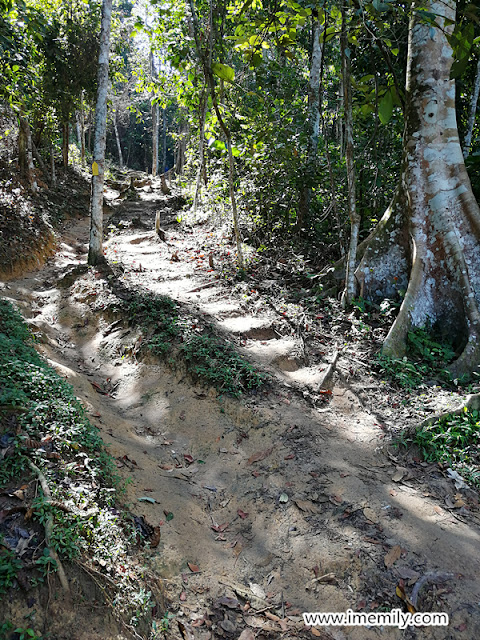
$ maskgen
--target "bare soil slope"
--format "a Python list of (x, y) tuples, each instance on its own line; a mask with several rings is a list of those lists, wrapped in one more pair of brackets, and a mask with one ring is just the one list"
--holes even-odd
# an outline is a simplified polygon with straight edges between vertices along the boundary
[[(381, 389), (358, 351), (324, 343), (330, 328), (319, 318), (300, 317), (301, 307), (275, 307), (269, 294), (278, 284), (274, 273), (257, 287), (231, 281), (233, 250), (227, 233), (205, 221), (189, 226), (179, 223), (178, 195), (164, 197), (156, 184), (139, 191), (138, 200), (121, 203), (112, 218), (106, 253), (125, 286), (151, 289), (189, 305), (199, 319), (212, 321), (250, 358), (273, 377), (265, 391), (236, 400), (195, 384), (180, 362), (165, 364), (151, 358), (137, 359), (142, 336), (123, 319), (111, 314), (111, 303), (115, 296), (105, 273), (91, 269), (72, 272), (72, 266), (86, 264), (88, 220), (69, 222), (56, 255), (42, 270), (3, 284), (2, 295), (17, 302), (38, 337), (41, 350), (69, 380), (107, 441), (122, 473), (131, 478), (126, 498), (151, 525), (161, 524), (161, 543), (146, 559), (164, 581), (172, 604), (170, 611), (185, 625), (184, 630), (172, 624), (165, 637), (210, 638), (322, 637), (327, 638), (475, 638), (480, 636), (480, 543), (476, 494), (456, 487), (436, 465), (428, 465), (411, 456), (401, 459), (384, 445), (388, 423), (413, 419), (388, 388)], [(380, 611), (405, 606), (396, 593), (398, 585), (410, 596), (416, 584), (421, 586), (416, 609), (450, 613), (450, 626), (415, 629), (334, 627), (311, 631), (303, 628), (302, 611)], [(161, 209), (166, 242), (161, 242), (153, 231), (155, 211)], [(336, 349), (340, 355), (331, 384), (323, 379)]]

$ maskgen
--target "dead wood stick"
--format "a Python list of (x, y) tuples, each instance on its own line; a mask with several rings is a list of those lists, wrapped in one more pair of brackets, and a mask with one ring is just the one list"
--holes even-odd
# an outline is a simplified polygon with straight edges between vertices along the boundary
[(214, 280), (216, 281), (209, 282), (194, 289), (187, 292), (188, 293), (192, 293), (197, 292), (202, 290), (216, 285), (217, 283), (218, 285), (218, 280)]
[[(45, 538), (49, 551), (51, 557), (53, 558), (57, 565), (57, 570), (61, 584), (66, 594), (70, 594), (70, 587), (63, 566), (57, 553), (51, 546), (51, 538), (53, 531), (53, 520), (50, 514), (47, 514), (44, 527), (45, 531)], [(48, 502), (52, 502), (52, 496), (46, 478), (42, 472), (33, 462), (29, 461), (29, 465), (39, 479), (44, 495)]]
[(333, 385), (332, 386), (333, 379), (333, 375), (335, 371), (339, 354), (338, 349), (334, 353), (331, 363), (326, 367), (324, 374), (319, 386), (320, 389), (331, 389)]
[(417, 608), (417, 603), (420, 590), (425, 584), (429, 583), (445, 582), (445, 581), (453, 579), (454, 575), (453, 573), (441, 572), (430, 572), (423, 575), (416, 583), (412, 591), (410, 600), (414, 607)]

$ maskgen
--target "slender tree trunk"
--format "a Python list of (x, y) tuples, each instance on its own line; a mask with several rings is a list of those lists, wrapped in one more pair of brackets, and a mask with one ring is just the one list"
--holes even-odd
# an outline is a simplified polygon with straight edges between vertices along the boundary
[[(155, 98), (155, 92), (152, 95), (152, 103), (151, 107), (152, 113), (152, 174), (155, 178), (158, 172), (158, 150), (159, 128), (159, 108), (158, 103), (153, 101)], [(150, 74), (152, 81), (156, 78), (155, 62), (154, 61), (153, 51), (151, 49), (150, 54)]]
[(68, 120), (62, 123), (62, 153), (64, 169), (68, 167), (69, 157), (69, 124)]
[(82, 138), (81, 131), (80, 114), (78, 110), (75, 113), (76, 134), (77, 139), (79, 147), (80, 154), (81, 156), (81, 142)]
[(118, 130), (117, 119), (117, 114), (115, 109), (113, 112), (113, 120), (114, 130), (117, 148), (119, 159), (119, 165), (121, 169), (124, 167), (124, 164), (122, 151), (120, 138)]
[(467, 129), (464, 142), (463, 151), (464, 158), (467, 158), (470, 152), (471, 143), (477, 108), (478, 101), (480, 90), (480, 57), (477, 64), (477, 68), (474, 86), (470, 107)]
[(79, 113), (80, 123), (80, 140), (81, 158), (81, 162), (82, 166), (85, 166), (85, 118), (83, 90), (82, 89), (80, 100), (80, 109)]
[(27, 179), (30, 190), (34, 193), (38, 192), (38, 187), (34, 173), (33, 152), (31, 130), (28, 121), (24, 116), (20, 116), (19, 121), (19, 158), (20, 172), (22, 176)]
[(196, 213), (200, 199), (202, 174), (204, 162), (204, 153), (205, 131), (205, 124), (208, 105), (207, 93), (206, 91), (202, 93), (200, 105), (200, 130), (198, 158), (198, 162), (195, 191), (193, 205), (193, 212)]
[(222, 114), (219, 109), (216, 97), (215, 83), (211, 66), (209, 63), (209, 55), (202, 51), (200, 42), (198, 21), (195, 9), (194, 0), (189, 0), (192, 18), (194, 36), (196, 45), (197, 55), (200, 62), (202, 64), (206, 83), (209, 88), (213, 106), (221, 129), (226, 137), (229, 162), (229, 187), (232, 211), (233, 225), (237, 249), (237, 262), (240, 269), (244, 269), (244, 263), (240, 231), (239, 232), (238, 217), (234, 185), (234, 164), (231, 139), (231, 133), (224, 120)]
[(159, 108), (157, 102), (152, 105), (152, 175), (155, 177), (158, 171), (158, 149), (159, 127)]
[(93, 124), (92, 111), (93, 110), (89, 109), (89, 116), (88, 121), (89, 119), (88, 138), (88, 150), (91, 155), (92, 152), (92, 134)]
[(350, 305), (355, 295), (355, 274), (357, 247), (361, 220), (356, 207), (356, 184), (353, 135), (352, 92), (350, 55), (346, 51), (348, 43), (347, 22), (347, 6), (345, 3), (342, 7), (342, 30), (341, 39), (342, 73), (344, 101), (344, 111), (346, 146), (345, 153), (347, 176), (347, 195), (348, 209), (351, 225), (350, 241), (347, 259), (345, 289), (342, 296), (342, 307)]
[(305, 184), (301, 190), (297, 226), (300, 230), (309, 214), (312, 192), (312, 187), (316, 173), (316, 165), (319, 135), (320, 125), (320, 89), (323, 61), (323, 43), (319, 42), (323, 27), (318, 16), (314, 18), (312, 29), (312, 55), (309, 82), (308, 95), (308, 118), (307, 123), (309, 131), (309, 136), (307, 154), (307, 163), (305, 175)]
[(162, 111), (162, 173), (165, 173), (166, 169), (167, 145), (167, 123), (166, 108), (163, 108)]
[(343, 80), (339, 86), (338, 100), (337, 115), (337, 122), (336, 120), (337, 128), (337, 134), (339, 146), (340, 157), (343, 158), (344, 154), (344, 122), (343, 118), (341, 114), (341, 109), (343, 109), (344, 99)]
[(98, 78), (97, 98), (95, 116), (95, 140), (94, 144), (91, 207), (91, 215), (90, 238), (88, 261), (88, 265), (96, 265), (104, 261), (103, 250), (103, 195), (107, 113), (107, 97), (109, 81), (108, 75), (109, 67), (109, 52), (112, 6), (112, 0), (103, 0), (99, 58), (98, 63)]
[(47, 168), (44, 161), (37, 148), (33, 140), (32, 141), (32, 148), (33, 156), (41, 170), (44, 174), (45, 175), (45, 179), (47, 179), (48, 173)]
[(50, 153), (51, 175), (51, 184), (52, 186), (56, 186), (56, 170), (55, 163), (54, 146), (55, 145), (51, 144), (50, 149)]
[(185, 158), (187, 142), (188, 127), (188, 123), (182, 119), (179, 126), (179, 130), (178, 134), (176, 151), (175, 172), (179, 176), (183, 174), (183, 170), (185, 163)]

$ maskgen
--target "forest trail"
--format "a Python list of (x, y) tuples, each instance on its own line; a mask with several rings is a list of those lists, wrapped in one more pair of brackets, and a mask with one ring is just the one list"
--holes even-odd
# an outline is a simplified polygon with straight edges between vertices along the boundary
[[(160, 546), (148, 554), (148, 561), (165, 583), (172, 610), (198, 640), (210, 638), (206, 611), (219, 610), (224, 614), (214, 636), (237, 639), (243, 629), (250, 627), (260, 637), (316, 637), (302, 627), (302, 611), (381, 611), (404, 606), (395, 590), (402, 583), (408, 596), (425, 575), (417, 606), (419, 611), (447, 611), (451, 626), (415, 629), (333, 627), (319, 632), (321, 638), (433, 638), (480, 638), (480, 541), (477, 506), (472, 492), (463, 492), (435, 466), (395, 458), (383, 445), (384, 434), (374, 409), (361, 396), (370, 382), (367, 377), (350, 382), (347, 376), (336, 376), (331, 396), (318, 389), (330, 357), (307, 355), (300, 332), (285, 332), (285, 321), (260, 292), (252, 296), (245, 282), (232, 287), (220, 274), (219, 263), (233, 259), (233, 248), (226, 232), (201, 219), (194, 225), (179, 224), (175, 196), (164, 197), (157, 184), (139, 191), (139, 200), (126, 201), (113, 211), (106, 253), (130, 287), (142, 286), (187, 304), (194, 315), (217, 324), (253, 362), (260, 363), (274, 378), (269, 390), (235, 400), (190, 383), (182, 369), (135, 357), (140, 336), (124, 322), (113, 323), (106, 306), (112, 295), (106, 277), (93, 269), (72, 273), (72, 267), (87, 262), (88, 219), (67, 223), (56, 256), (39, 271), (7, 283), (2, 295), (16, 300), (38, 337), (41, 350), (72, 385), (117, 461), (121, 475), (132, 478), (125, 496), (133, 511), (155, 527), (162, 521)], [(160, 209), (167, 242), (160, 242), (154, 231), (155, 212)], [(348, 354), (341, 352), (337, 369), (349, 369)], [(253, 604), (250, 612), (239, 609), (246, 597)], [(453, 510), (452, 502), (464, 502), (466, 508)]]

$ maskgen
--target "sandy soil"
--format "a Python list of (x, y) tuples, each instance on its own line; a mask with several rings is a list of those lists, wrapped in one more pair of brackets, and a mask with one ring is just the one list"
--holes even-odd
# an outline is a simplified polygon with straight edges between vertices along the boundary
[[(16, 301), (38, 336), (41, 350), (71, 383), (117, 459), (120, 473), (132, 479), (127, 489), (127, 502), (152, 525), (161, 524), (161, 544), (145, 558), (164, 582), (172, 603), (170, 611), (185, 624), (183, 638), (319, 637), (340, 639), (401, 638), (480, 638), (480, 555), (477, 500), (473, 491), (457, 489), (444, 472), (413, 457), (401, 458), (385, 445), (385, 425), (377, 411), (390, 403), (378, 383), (357, 365), (355, 376), (346, 375), (356, 355), (342, 350), (329, 395), (319, 389), (333, 349), (316, 358), (306, 358), (301, 336), (281, 330), (278, 313), (260, 295), (246, 304), (244, 285), (232, 288), (219, 276), (221, 259), (234, 251), (225, 232), (201, 221), (192, 228), (178, 223), (176, 207), (156, 189), (144, 188), (137, 202), (124, 202), (115, 211), (106, 250), (107, 258), (122, 268), (124, 283), (162, 293), (189, 305), (193, 313), (211, 321), (230, 336), (244, 353), (274, 377), (269, 390), (235, 400), (193, 384), (182, 368), (135, 358), (140, 335), (128, 326), (127, 317), (112, 329), (113, 316), (105, 309), (112, 295), (106, 279), (93, 269), (61, 281), (74, 265), (86, 263), (88, 220), (73, 221), (65, 229), (56, 256), (39, 271), (3, 285), (2, 295)], [(312, 631), (303, 629), (302, 611), (382, 611), (406, 607), (395, 591), (399, 585), (409, 595), (423, 578), (416, 608), (420, 611), (447, 611), (451, 619), (448, 628), (331, 627)], [(154, 215), (160, 208), (167, 242), (160, 242), (153, 231)], [(173, 624), (166, 637), (181, 637)], [(390, 406), (390, 420), (402, 419)], [(208, 625), (215, 610), (218, 618), (214, 627)], [(92, 382), (106, 392), (98, 394)]]

